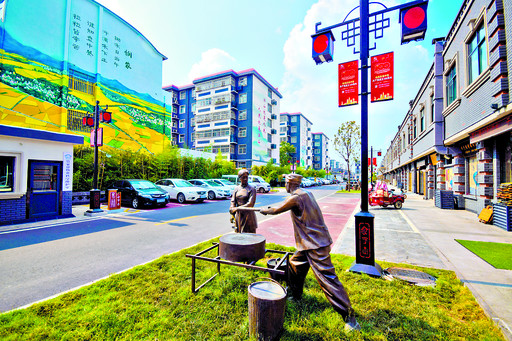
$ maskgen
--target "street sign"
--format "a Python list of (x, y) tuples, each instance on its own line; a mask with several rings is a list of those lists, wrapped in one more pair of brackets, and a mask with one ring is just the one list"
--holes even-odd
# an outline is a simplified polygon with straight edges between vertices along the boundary
[(116, 190), (109, 190), (108, 193), (108, 209), (111, 210), (120, 209), (121, 207), (121, 193)]
[(371, 102), (392, 100), (394, 95), (393, 77), (394, 69), (394, 56), (393, 52), (383, 54), (371, 57)]
[(345, 106), (354, 105), (358, 104), (358, 72), (359, 74), (358, 65), (358, 60), (342, 63), (338, 65), (338, 83), (339, 107)]

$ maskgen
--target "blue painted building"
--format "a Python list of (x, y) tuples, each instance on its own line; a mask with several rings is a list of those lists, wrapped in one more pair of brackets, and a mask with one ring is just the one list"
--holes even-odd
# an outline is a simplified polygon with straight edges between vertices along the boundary
[(181, 148), (189, 148), (205, 152), (221, 153), (224, 159), (235, 162), (237, 168), (249, 168), (253, 165), (263, 165), (272, 159), (275, 163), (279, 163), (279, 137), (278, 132), (281, 94), (254, 69), (237, 72), (230, 70), (194, 79), (193, 84), (179, 87), (172, 85), (163, 88), (177, 98), (178, 116), (178, 138), (177, 145)]
[(280, 141), (284, 141), (289, 143), (295, 147), (295, 153), (291, 156), (299, 161), (299, 166), (307, 169), (308, 168), (312, 167), (313, 162), (312, 153), (312, 134), (311, 132), (312, 122), (299, 112), (295, 113), (289, 113), (285, 112), (280, 114)]
[(329, 169), (330, 160), (328, 152), (329, 152), (329, 138), (323, 133), (320, 132), (316, 133), (312, 133), (313, 144), (312, 149), (313, 147), (313, 169), (318, 170), (325, 169)]

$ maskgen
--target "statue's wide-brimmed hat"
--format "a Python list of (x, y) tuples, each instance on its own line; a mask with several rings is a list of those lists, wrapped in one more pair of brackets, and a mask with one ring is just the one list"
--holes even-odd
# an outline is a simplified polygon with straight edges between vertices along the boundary
[(296, 184), (300, 184), (302, 180), (303, 176), (299, 174), (295, 174), (294, 173), (290, 174), (286, 174), (282, 175), (285, 177), (286, 182), (294, 183)]

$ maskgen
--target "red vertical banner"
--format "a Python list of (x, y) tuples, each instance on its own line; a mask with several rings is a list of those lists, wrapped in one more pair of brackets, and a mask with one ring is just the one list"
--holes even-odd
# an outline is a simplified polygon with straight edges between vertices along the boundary
[(392, 52), (387, 53), (371, 57), (371, 102), (392, 100), (394, 96), (394, 53)]
[(358, 60), (338, 64), (338, 83), (339, 87), (338, 91), (339, 97), (339, 107), (345, 106), (354, 105), (358, 104)]

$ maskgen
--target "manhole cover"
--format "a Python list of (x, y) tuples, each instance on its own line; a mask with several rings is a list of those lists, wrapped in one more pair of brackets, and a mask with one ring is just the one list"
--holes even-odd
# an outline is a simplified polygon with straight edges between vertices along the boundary
[(397, 278), (419, 286), (434, 286), (435, 284), (436, 278), (426, 273), (417, 270), (404, 268), (392, 267), (385, 270), (392, 278)]

